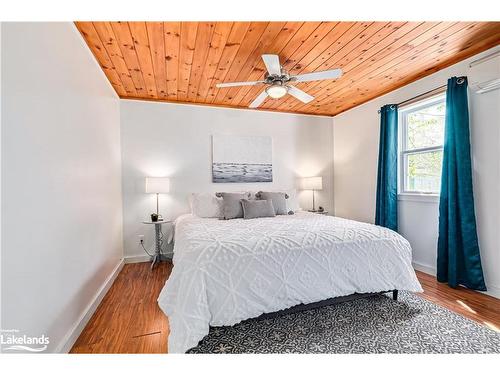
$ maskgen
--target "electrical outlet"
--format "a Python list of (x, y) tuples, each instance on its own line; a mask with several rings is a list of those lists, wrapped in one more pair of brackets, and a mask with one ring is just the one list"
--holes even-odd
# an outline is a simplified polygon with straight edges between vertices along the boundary
[(139, 238), (139, 244), (143, 244), (144, 242), (144, 235), (140, 235), (138, 236)]

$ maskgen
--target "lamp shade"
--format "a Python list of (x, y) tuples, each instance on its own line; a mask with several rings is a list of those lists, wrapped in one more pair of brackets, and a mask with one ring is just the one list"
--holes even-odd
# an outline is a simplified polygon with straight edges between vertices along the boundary
[(304, 190), (322, 190), (322, 177), (318, 176), (320, 177), (312, 177), (302, 178), (301, 181), (301, 189)]
[(145, 182), (145, 192), (148, 193), (167, 193), (169, 192), (170, 184), (169, 178), (161, 177), (146, 177)]

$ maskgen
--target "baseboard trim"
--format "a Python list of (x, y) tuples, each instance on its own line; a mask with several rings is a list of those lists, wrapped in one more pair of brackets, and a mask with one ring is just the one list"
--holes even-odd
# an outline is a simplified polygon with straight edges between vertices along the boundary
[(124, 260), (125, 264), (134, 263), (150, 262), (152, 258), (148, 255), (135, 255), (133, 256), (128, 256), (124, 257)]
[(414, 269), (425, 273), (431, 275), (436, 276), (436, 268), (431, 266), (425, 265), (425, 264), (413, 261), (412, 264)]
[[(436, 276), (437, 272), (436, 268), (431, 266), (426, 265), (418, 262), (413, 261), (412, 264), (414, 269), (425, 273), (434, 276)], [(487, 287), (488, 291), (484, 292), (479, 292), (499, 299), (500, 299), (500, 287), (493, 285), (489, 284), (491, 285), (487, 285)]]
[(497, 286), (487, 285), (488, 292), (480, 292), (499, 299), (500, 299), (500, 287)]
[(87, 324), (99, 305), (110, 288), (123, 267), (124, 263), (124, 259), (121, 259), (107, 278), (90, 303), (80, 317), (73, 327), (68, 333), (56, 349), (55, 353), (69, 353), (74, 344)]

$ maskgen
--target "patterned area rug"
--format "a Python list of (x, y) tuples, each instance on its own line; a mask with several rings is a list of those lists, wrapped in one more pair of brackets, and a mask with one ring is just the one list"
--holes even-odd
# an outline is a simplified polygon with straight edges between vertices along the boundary
[(500, 353), (500, 334), (479, 324), (408, 292), (400, 292), (399, 302), (384, 296), (375, 296), (311, 310), (260, 320), (245, 321), (232, 327), (212, 327), (208, 336), (204, 338), (196, 348), (191, 349), (188, 353)]

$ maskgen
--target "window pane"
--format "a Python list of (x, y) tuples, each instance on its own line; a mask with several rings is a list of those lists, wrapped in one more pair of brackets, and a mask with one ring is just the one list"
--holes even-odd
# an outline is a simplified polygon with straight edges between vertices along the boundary
[(444, 137), (445, 102), (443, 100), (442, 102), (410, 112), (406, 114), (407, 134), (407, 150), (429, 147), (443, 145)]
[(406, 169), (407, 173), (405, 191), (415, 191), (431, 193), (439, 193), (440, 191), (441, 174), (443, 151), (435, 151), (422, 153), (408, 154), (406, 157)]

